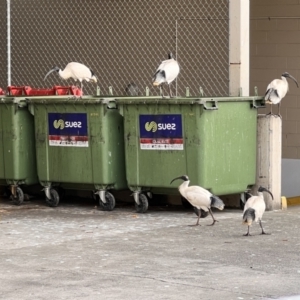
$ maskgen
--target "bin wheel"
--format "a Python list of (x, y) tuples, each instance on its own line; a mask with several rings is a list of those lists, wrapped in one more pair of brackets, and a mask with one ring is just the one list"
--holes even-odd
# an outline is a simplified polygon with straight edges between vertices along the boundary
[(240, 203), (240, 207), (243, 211), (246, 202), (247, 202), (248, 199), (252, 197), (252, 194), (248, 192), (245, 192), (241, 194)]
[(59, 193), (54, 189), (50, 189), (50, 192), (51, 198), (50, 200), (47, 196), (46, 199), (46, 201), (49, 206), (51, 207), (55, 207), (59, 204), (60, 196), (59, 198)]
[(17, 205), (21, 205), (23, 203), (24, 199), (24, 194), (21, 188), (19, 187), (17, 187), (16, 190), (16, 197), (14, 197), (11, 193), (11, 196), (10, 197), (13, 203), (13, 204)]
[[(200, 218), (206, 218), (208, 216), (208, 212), (204, 211), (205, 210), (200, 209)], [(199, 216), (199, 210), (195, 207), (193, 207), (194, 211), (197, 216)]]
[(59, 196), (59, 200), (61, 200), (65, 198), (66, 191), (65, 190), (65, 189), (59, 186), (55, 187), (55, 190), (58, 192)]
[(145, 195), (141, 193), (139, 195), (139, 202), (141, 203), (137, 204), (135, 201), (135, 208), (138, 213), (145, 213), (147, 211), (148, 207), (148, 200), (146, 196), (147, 195)]
[(106, 203), (102, 202), (100, 196), (99, 199), (99, 204), (101, 209), (105, 211), (112, 211), (114, 209), (115, 205), (115, 199), (114, 197), (110, 192), (106, 191), (105, 193), (105, 197)]
[(187, 198), (181, 197), (181, 202), (183, 207), (187, 209), (191, 209), (189, 208), (193, 207), (188, 200), (185, 199)]

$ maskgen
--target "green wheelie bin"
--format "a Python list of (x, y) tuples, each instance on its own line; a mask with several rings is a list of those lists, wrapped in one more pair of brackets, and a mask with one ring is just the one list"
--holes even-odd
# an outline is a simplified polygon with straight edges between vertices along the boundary
[(175, 177), (186, 174), (190, 179), (192, 185), (199, 185), (209, 190), (216, 195), (223, 195), (243, 192), (250, 186), (255, 185), (256, 165), (257, 108), (265, 105), (262, 97), (240, 97), (194, 98), (190, 97), (169, 99), (170, 98), (149, 97), (123, 98), (115, 98), (124, 118), (124, 128), (126, 175), (128, 185), (134, 196), (136, 211), (143, 213), (148, 209), (148, 194), (178, 194), (176, 182), (170, 186), (170, 181)]
[(60, 190), (64, 189), (83, 190), (91, 190), (95, 194), (99, 195), (99, 205), (104, 210), (112, 210), (115, 206), (115, 198), (108, 190), (121, 190), (127, 188), (125, 169), (123, 118), (120, 114), (114, 100), (105, 100), (90, 96), (84, 96), (80, 99), (60, 96), (41, 97), (27, 98), (29, 109), (34, 117), (36, 145), (37, 171), (39, 180), (44, 189), (48, 205), (54, 207), (58, 205), (60, 197)]
[(19, 205), (24, 201), (24, 193), (22, 187), (37, 184), (39, 183), (37, 173), (35, 151), (35, 145), (34, 122), (33, 117), (28, 110), (25, 98), (19, 97), (0, 96), (0, 185), (5, 186), (9, 186), (13, 203)]

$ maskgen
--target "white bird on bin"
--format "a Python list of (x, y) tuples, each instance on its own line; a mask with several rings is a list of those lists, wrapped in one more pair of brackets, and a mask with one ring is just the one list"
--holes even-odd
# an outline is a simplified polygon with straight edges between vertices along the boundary
[(262, 230), (262, 234), (266, 234), (262, 226), (262, 217), (265, 211), (266, 207), (263, 194), (264, 191), (269, 193), (273, 200), (273, 196), (271, 192), (265, 188), (261, 186), (258, 189), (258, 196), (253, 196), (248, 199), (244, 207), (243, 218), (243, 223), (248, 225), (248, 230), (246, 234), (243, 235), (246, 236), (250, 236), (250, 225), (251, 227), (253, 221), (258, 222)]
[(178, 62), (175, 60), (172, 53), (169, 53), (168, 58), (168, 60), (165, 60), (161, 62), (154, 75), (153, 80), (153, 85), (156, 86), (160, 86), (161, 84), (162, 90), (162, 97), (164, 97), (163, 90), (163, 85), (166, 81), (169, 87), (169, 95), (171, 99), (173, 97), (170, 85), (176, 79), (178, 75), (180, 70)]
[(205, 211), (205, 212), (209, 212), (213, 219), (213, 223), (208, 226), (214, 225), (217, 221), (214, 217), (212, 213), (211, 208), (212, 207), (218, 208), (219, 210), (223, 210), (225, 205), (222, 200), (218, 197), (214, 195), (207, 190), (199, 186), (189, 186), (190, 181), (188, 175), (182, 175), (184, 176), (177, 177), (172, 180), (170, 184), (174, 181), (178, 179), (182, 179), (184, 181), (178, 188), (181, 195), (187, 200), (191, 203), (191, 205), (198, 209), (198, 218), (196, 224), (190, 226), (195, 226), (199, 225), (199, 221), (201, 214), (201, 209)]
[(265, 101), (270, 104), (271, 104), (271, 109), (269, 115), (273, 115), (272, 110), (272, 105), (277, 104), (278, 104), (278, 116), (280, 116), (281, 118), (280, 111), (280, 105), (281, 101), (285, 96), (289, 88), (288, 82), (286, 78), (291, 78), (296, 84), (298, 88), (299, 86), (297, 80), (291, 75), (287, 72), (284, 72), (281, 77), (281, 79), (274, 79), (268, 86), (265, 95)]
[(56, 71), (62, 79), (66, 80), (70, 78), (73, 78), (76, 82), (77, 80), (79, 81), (81, 86), (81, 91), (83, 87), (82, 81), (84, 80), (88, 82), (90, 81), (93, 82), (97, 82), (97, 79), (94, 73), (91, 69), (84, 65), (80, 63), (76, 62), (69, 62), (66, 67), (62, 71), (59, 67), (55, 67), (49, 71), (46, 75), (44, 79), (45, 80), (51, 73)]

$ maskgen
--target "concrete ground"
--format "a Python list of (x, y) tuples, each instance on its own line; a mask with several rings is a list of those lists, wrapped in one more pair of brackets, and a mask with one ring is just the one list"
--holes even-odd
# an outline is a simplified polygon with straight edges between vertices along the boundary
[(300, 299), (288, 296), (300, 295), (300, 206), (289, 207), (287, 211), (276, 211), (266, 212), (264, 216), (264, 229), (272, 235), (260, 235), (259, 225), (255, 224), (251, 229), (252, 236), (248, 237), (243, 236), (247, 229), (241, 222), (242, 211), (237, 209), (226, 209), (222, 211), (215, 211), (215, 217), (220, 221), (213, 226), (205, 226), (211, 223), (210, 217), (200, 220), (201, 226), (193, 227), (187, 226), (196, 222), (196, 216), (192, 210), (187, 210), (180, 206), (150, 206), (147, 214), (137, 214), (132, 203), (118, 204), (113, 212), (104, 212), (97, 209), (93, 200), (69, 199), (61, 202), (57, 208), (47, 207), (43, 199), (27, 201), (21, 206), (13, 206), (8, 199), (1, 198), (0, 203), (0, 271), (0, 299), (120, 299), (124, 300), (141, 299), (195, 299), (199, 300), (232, 299), (276, 299), (282, 297), (286, 299)]

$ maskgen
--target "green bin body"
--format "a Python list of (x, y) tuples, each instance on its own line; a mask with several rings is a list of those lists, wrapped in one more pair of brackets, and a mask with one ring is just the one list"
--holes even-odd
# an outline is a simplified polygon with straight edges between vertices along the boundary
[(38, 184), (35, 151), (35, 146), (34, 123), (33, 116), (29, 113), (26, 102), (24, 98), (2, 97), (0, 103), (0, 184), (3, 185), (12, 187), (12, 193), (14, 196), (16, 204), (21, 204), (24, 199), (23, 193), (20, 189), (19, 185), (31, 185)]
[(118, 110), (114, 101), (108, 101), (86, 96), (78, 100), (57, 96), (55, 97), (36, 97), (28, 99), (30, 111), (34, 116), (36, 144), (37, 166), (37, 171), (40, 183), (46, 188), (58, 186), (65, 189), (104, 191), (112, 189), (119, 190), (127, 188), (125, 169), (123, 119)]
[(129, 188), (135, 192), (148, 191), (159, 194), (178, 194), (178, 182), (170, 183), (173, 178), (183, 175), (188, 175), (191, 181), (191, 185), (199, 185), (209, 190), (216, 195), (222, 195), (243, 192), (250, 186), (255, 184), (256, 172), (256, 165), (257, 107), (262, 107), (264, 103), (262, 97), (192, 98), (160, 99), (148, 97), (136, 99), (116, 99), (124, 117), (124, 126), (126, 169), (126, 175)]

